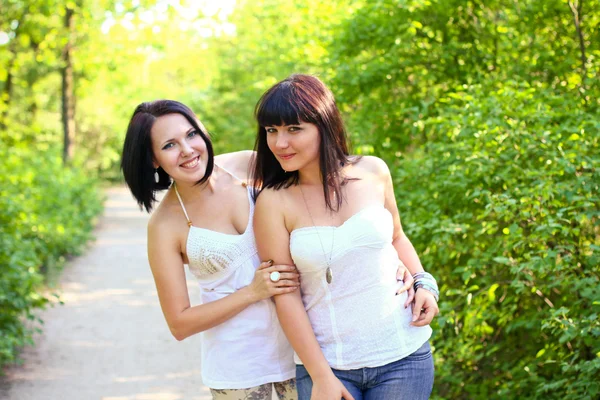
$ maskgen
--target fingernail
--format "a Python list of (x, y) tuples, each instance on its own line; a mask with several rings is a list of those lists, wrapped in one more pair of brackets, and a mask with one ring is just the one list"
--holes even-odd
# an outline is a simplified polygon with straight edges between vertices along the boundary
[(417, 315), (413, 315), (412, 321), (414, 322), (415, 321), (419, 318), (418, 317)]

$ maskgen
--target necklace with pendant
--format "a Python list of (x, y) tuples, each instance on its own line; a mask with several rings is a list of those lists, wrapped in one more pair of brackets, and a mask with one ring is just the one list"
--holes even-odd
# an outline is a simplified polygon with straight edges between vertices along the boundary
[[(333, 275), (331, 267), (331, 262), (333, 251), (335, 236), (335, 226), (332, 230), (332, 235), (331, 248), (329, 253), (329, 257), (327, 259), (327, 254), (325, 251), (323, 243), (321, 239), (320, 235), (309, 208), (303, 191), (301, 185), (298, 185), (300, 189), (303, 199), (305, 205), (312, 223), (315, 228), (323, 253), (326, 262), (325, 279), (328, 284), (331, 284), (333, 279)], [(336, 194), (334, 190), (334, 200)]]

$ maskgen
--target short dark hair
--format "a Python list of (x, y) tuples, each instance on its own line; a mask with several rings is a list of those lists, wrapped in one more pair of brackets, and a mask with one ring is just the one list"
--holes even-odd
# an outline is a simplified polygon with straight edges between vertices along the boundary
[(158, 168), (159, 182), (155, 182), (154, 174), (151, 130), (157, 118), (169, 114), (180, 114), (199, 132), (206, 144), (208, 156), (208, 161), (205, 174), (198, 184), (204, 183), (212, 173), (214, 165), (214, 152), (207, 132), (190, 108), (179, 102), (171, 100), (157, 100), (155, 101), (142, 103), (137, 106), (130, 120), (124, 142), (121, 164), (121, 168), (126, 182), (131, 192), (141, 208), (145, 208), (147, 212), (151, 211), (156, 200), (156, 192), (169, 188), (171, 181), (169, 176), (162, 168)]
[[(344, 183), (337, 179), (342, 166), (350, 164), (346, 132), (341, 115), (331, 92), (322, 81), (312, 75), (294, 74), (265, 91), (255, 107), (255, 117), (258, 124), (258, 130), (255, 146), (256, 155), (253, 165), (253, 180), (259, 189), (254, 189), (255, 200), (262, 190), (267, 188), (282, 189), (298, 184), (298, 171), (285, 172), (267, 145), (265, 126), (297, 125), (300, 121), (316, 125), (320, 134), (320, 170), (323, 177), (323, 187), (326, 206), (332, 210), (338, 210), (342, 203), (341, 187)], [(333, 204), (329, 189), (334, 189), (336, 204)]]

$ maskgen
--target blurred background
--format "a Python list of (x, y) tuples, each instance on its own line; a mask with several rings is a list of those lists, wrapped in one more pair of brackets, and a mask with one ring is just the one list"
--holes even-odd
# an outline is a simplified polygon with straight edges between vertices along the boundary
[(0, 0), (0, 366), (15, 361), (16, 349), (31, 341), (32, 325), (24, 322), (50, 301), (44, 287), (59, 273), (67, 255), (80, 254), (102, 209), (103, 187), (121, 183), (119, 160), (127, 122), (138, 102), (162, 98), (176, 99), (190, 106), (210, 131), (217, 153), (253, 148), (256, 127), (252, 115), (255, 102), (269, 86), (295, 72), (316, 74), (332, 89), (346, 121), (354, 153), (381, 156), (391, 168), (403, 226), (416, 247), (425, 268), (437, 277), (441, 290), (440, 314), (433, 323), (436, 371), (435, 397), (447, 399), (495, 398), (600, 399), (600, 221), (600, 131), (600, 0), (253, 0), (190, 1), (180, 0)]

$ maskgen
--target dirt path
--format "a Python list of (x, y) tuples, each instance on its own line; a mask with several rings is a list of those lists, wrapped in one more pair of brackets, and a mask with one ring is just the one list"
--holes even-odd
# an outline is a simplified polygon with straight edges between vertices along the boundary
[[(211, 398), (208, 389), (202, 385), (200, 375), (200, 339), (198, 335), (178, 343), (170, 334), (161, 313), (146, 256), (146, 231), (147, 215), (139, 210), (124, 187), (107, 190), (106, 210), (96, 230), (96, 240), (85, 254), (69, 263), (61, 279), (61, 299), (66, 303), (44, 311), (41, 316), (45, 322), (44, 333), (36, 338), (36, 347), (24, 350), (24, 365), (7, 369), (7, 376), (1, 379), (0, 398), (14, 400), (174, 400), (183, 399), (202, 400)], [(199, 294), (193, 279), (188, 279), (192, 303), (196, 305)]]

